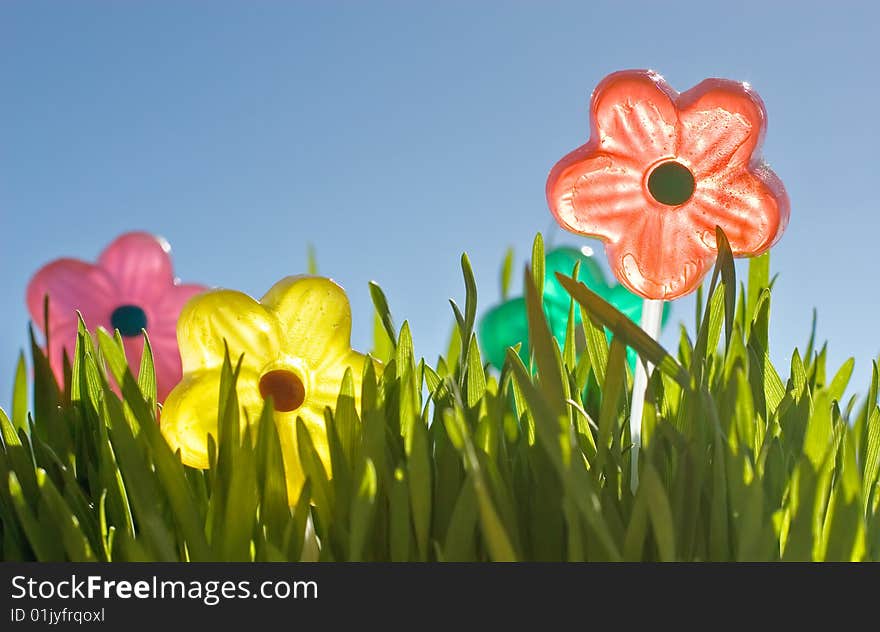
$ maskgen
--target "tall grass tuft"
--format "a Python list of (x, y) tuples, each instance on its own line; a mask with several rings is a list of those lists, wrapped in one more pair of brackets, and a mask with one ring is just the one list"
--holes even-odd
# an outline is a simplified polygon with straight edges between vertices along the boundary
[[(865, 398), (844, 398), (853, 368), (852, 358), (832, 373), (826, 366), (826, 349), (810, 341), (803, 354), (794, 349), (786, 381), (770, 361), (768, 331), (772, 292), (767, 255), (751, 260), (747, 283), (738, 287), (731, 255), (722, 233), (719, 264), (698, 308), (693, 339), (684, 326), (674, 357), (581, 283), (560, 276), (584, 322), (570, 328), (562, 349), (550, 333), (541, 308), (543, 249), (539, 239), (523, 280), (529, 315), (530, 367), (512, 349), (500, 374), (487, 370), (476, 341), (477, 289), (467, 255), (460, 260), (466, 289), (463, 310), (452, 300), (455, 325), (448, 353), (432, 364), (416, 356), (408, 323), (396, 328), (381, 288), (370, 285), (377, 316), (374, 354), (385, 364), (380, 376), (367, 362), (358, 410), (351, 380), (344, 379), (335, 409), (325, 411), (332, 477), (322, 463), (303, 424), (298, 425), (300, 456), (308, 481), (297, 498), (287, 498), (279, 440), (271, 409), (242, 424), (235, 391), (238, 358), (227, 358), (217, 402), (220, 424), (207, 471), (186, 468), (163, 440), (157, 422), (156, 383), (148, 344), (140, 367), (127, 367), (120, 339), (101, 332), (92, 337), (81, 321), (78, 342), (62, 386), (57, 385), (44, 353), (31, 336), (32, 381), (22, 356), (16, 373), (11, 416), (0, 410), (0, 560), (360, 560), (364, 561), (615, 560), (880, 560), (880, 417), (877, 363)], [(627, 345), (657, 368), (648, 384), (639, 454), (639, 486), (631, 493), (629, 407), (633, 379), (626, 358)]]

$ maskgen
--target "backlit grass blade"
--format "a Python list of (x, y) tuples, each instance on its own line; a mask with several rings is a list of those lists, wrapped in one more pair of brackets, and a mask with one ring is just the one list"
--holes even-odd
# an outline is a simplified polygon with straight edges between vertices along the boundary
[(314, 244), (309, 243), (307, 247), (307, 273), (310, 275), (318, 275), (318, 267), (316, 251)]
[(356, 474), (357, 488), (356, 492), (352, 497), (352, 506), (350, 510), (351, 520), (351, 525), (349, 545), (349, 560), (354, 561), (364, 560), (365, 548), (376, 507), (378, 481), (375, 467), (370, 459), (363, 460)]
[(476, 555), (476, 534), (479, 517), (479, 509), (472, 474), (469, 474), (463, 485), (454, 507), (446, 534), (443, 550), (447, 561), (475, 561)]
[(145, 331), (143, 332), (144, 344), (138, 376), (137, 382), (145, 401), (155, 408), (157, 401), (157, 386), (155, 369), (152, 348)]
[(13, 426), (17, 429), (27, 429), (27, 417), (28, 409), (27, 398), (28, 394), (27, 373), (27, 368), (23, 351), (19, 356), (18, 362), (16, 368), (13, 391), (12, 408), (12, 420)]
[(718, 255), (716, 269), (720, 269), (720, 274), (724, 289), (724, 302), (725, 346), (729, 345), (732, 335), (732, 330), (734, 323), (736, 300), (736, 274), (731, 246), (721, 226), (716, 226), (716, 240)]
[(640, 490), (644, 489), (648, 512), (654, 533), (658, 551), (661, 561), (672, 561), (676, 560), (675, 547), (675, 540), (672, 513), (667, 496), (659, 476), (653, 466), (649, 463), (644, 463), (640, 481)]
[(452, 429), (462, 442), (463, 452), (466, 468), (472, 476), (471, 480), (476, 494), (479, 512), (480, 522), (490, 557), (495, 561), (514, 561), (518, 558), (515, 549), (498, 513), (483, 471), (460, 411), (448, 411), (444, 418), (444, 422), (448, 430)]
[(423, 421), (418, 420), (413, 424), (412, 435), (407, 461), (408, 486), (410, 497), (410, 504), (418, 554), (421, 560), (427, 560), (431, 519), (432, 496), (431, 460), (428, 431)]
[(301, 490), (297, 500), (285, 531), (285, 539), (287, 543), (287, 559), (290, 561), (300, 561), (303, 553), (304, 544), (304, 540), (307, 528), (307, 524), (310, 517), (310, 510), (311, 490), (310, 483), (307, 479)]
[(137, 534), (145, 546), (158, 561), (175, 561), (179, 558), (172, 527), (167, 524), (164, 519), (166, 508), (164, 496), (159, 482), (154, 475), (152, 467), (125, 418), (122, 405), (109, 393), (105, 401), (104, 413), (111, 419), (110, 434), (113, 450), (117, 457), (126, 492), (136, 518)]
[(839, 401), (842, 399), (851, 378), (855, 363), (855, 359), (851, 357), (847, 359), (837, 372), (828, 388), (831, 399)]
[(540, 393), (533, 385), (523, 366), (511, 359), (512, 351), (508, 349), (508, 358), (514, 371), (514, 375), (526, 401), (534, 412), (536, 434), (568, 492), (585, 520), (595, 532), (610, 560), (621, 560), (620, 548), (610, 530), (607, 522), (601, 511), (601, 506), (593, 481), (588, 472), (580, 467), (580, 463), (574, 464), (564, 461), (560, 443), (564, 436), (560, 436), (558, 423), (553, 421), (558, 418), (553, 411), (544, 401)]
[(371, 281), (369, 284), (370, 294), (377, 314), (384, 328), (390, 342), (392, 346), (396, 345), (396, 332), (390, 312), (386, 296), (378, 284)]
[(524, 278), (528, 319), (529, 338), (537, 365), (540, 385), (545, 397), (545, 401), (558, 413), (563, 410), (563, 403), (565, 398), (561, 368), (556, 359), (556, 354), (554, 350), (556, 343), (551, 333), (542, 308), (542, 299), (538, 289), (533, 282), (533, 276), (527, 269)]
[(68, 560), (79, 562), (92, 561), (96, 559), (87, 537), (81, 528), (79, 521), (44, 470), (40, 468), (37, 472), (38, 484), (41, 490), (42, 498), (47, 514), (46, 518), (54, 521), (58, 527)]
[(473, 335), (468, 350), (466, 392), (468, 408), (473, 408), (483, 401), (486, 391), (486, 377), (476, 339)]
[(413, 544), (408, 485), (405, 470), (399, 467), (394, 470), (393, 480), (390, 492), (390, 525), (389, 552), (391, 561), (395, 562), (410, 561)]
[(829, 561), (861, 561), (866, 553), (865, 533), (860, 496), (859, 472), (856, 460), (855, 442), (851, 432), (844, 431), (840, 444), (840, 470), (828, 504), (822, 536), (821, 551), (818, 559)]
[(864, 510), (866, 513), (871, 505), (872, 495), (875, 500), (880, 492), (878, 477), (880, 474), (880, 407), (875, 407), (870, 416), (867, 426), (867, 434), (862, 483), (862, 496), (864, 500)]
[(296, 430), (297, 448), (304, 473), (311, 484), (312, 495), (321, 524), (324, 528), (328, 528), (332, 524), (334, 500), (333, 492), (328, 475), (319, 455), (316, 450), (309, 431), (301, 417), (297, 417)]
[(510, 285), (512, 278), (514, 254), (513, 248), (511, 247), (506, 250), (500, 274), (500, 287), (501, 299), (502, 301), (507, 300), (510, 290)]
[(476, 318), (477, 302), (478, 299), (477, 288), (473, 271), (469, 258), (465, 252), (461, 257), (461, 266), (465, 284), (466, 294), (464, 321), (465, 326), (462, 332), (463, 339), (468, 340), (473, 331)]
[(269, 541), (282, 548), (285, 541), (284, 534), (290, 519), (290, 512), (282, 450), (273, 411), (269, 406), (264, 405), (257, 426), (256, 452), (255, 456), (257, 472), (257, 486), (259, 491), (260, 517)]
[[(615, 336), (612, 341), (605, 381), (603, 385), (603, 400), (599, 420), (598, 453), (595, 467), (600, 473), (605, 471), (606, 460), (614, 464), (620, 463), (620, 430), (619, 426), (620, 412), (620, 398), (623, 393), (625, 384), (626, 348)], [(641, 424), (641, 419), (633, 421)]]
[(11, 471), (6, 482), (16, 511), (17, 516), (35, 554), (38, 561), (65, 561), (66, 556), (62, 541), (55, 531), (44, 529), (40, 519), (33, 511), (28, 501), (24, 497), (24, 492), (15, 473)]
[(606, 301), (593, 292), (585, 284), (556, 272), (557, 279), (569, 293), (589, 314), (597, 319), (633, 348), (646, 360), (677, 381), (684, 388), (690, 388), (690, 377), (683, 367), (654, 340), (632, 321)]
[(543, 237), (541, 233), (537, 233), (534, 239), (532, 248), (530, 269), (533, 283), (536, 295), (542, 301), (544, 289), (545, 271), (545, 253)]
[(755, 257), (749, 258), (748, 279), (748, 288), (746, 297), (745, 314), (746, 336), (749, 332), (749, 328), (755, 317), (759, 297), (764, 290), (769, 287), (770, 278), (769, 271), (770, 254), (769, 251), (762, 255)]
[(592, 318), (583, 306), (578, 306), (581, 312), (583, 328), (586, 344), (586, 355), (589, 360), (589, 365), (593, 373), (597, 384), (603, 384), (605, 380), (605, 371), (608, 361), (609, 345), (607, 337), (601, 324), (594, 323)]

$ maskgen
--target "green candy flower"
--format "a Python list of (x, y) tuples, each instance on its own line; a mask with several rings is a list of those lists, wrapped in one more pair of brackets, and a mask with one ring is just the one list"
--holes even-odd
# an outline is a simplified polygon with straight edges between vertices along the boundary
[[(564, 344), (571, 298), (555, 276), (556, 271), (571, 276), (576, 263), (580, 262), (578, 279), (634, 322), (639, 323), (641, 318), (643, 299), (619, 284), (609, 285), (600, 267), (593, 258), (585, 255), (577, 248), (561, 247), (548, 252), (545, 258), (545, 274), (543, 300), (543, 309), (550, 329), (560, 346)], [(522, 342), (519, 354), (526, 364), (529, 360), (529, 349), (527, 311), (524, 297), (516, 297), (501, 303), (484, 314), (479, 326), (479, 338), (484, 357), (499, 370), (503, 365), (507, 348)], [(574, 314), (576, 327), (582, 323), (580, 309), (575, 309)], [(635, 365), (636, 357), (632, 350), (628, 348), (628, 356), (631, 367)], [(670, 303), (665, 303), (663, 315), (663, 324), (667, 321)]]

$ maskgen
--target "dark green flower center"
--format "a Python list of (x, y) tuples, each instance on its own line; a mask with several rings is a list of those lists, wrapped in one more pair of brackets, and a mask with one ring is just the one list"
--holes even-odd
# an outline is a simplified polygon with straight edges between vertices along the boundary
[(657, 166), (649, 175), (647, 184), (650, 194), (661, 204), (672, 206), (678, 206), (688, 201), (695, 191), (695, 180), (691, 171), (684, 165), (676, 161), (667, 161)]
[(127, 337), (134, 337), (140, 335), (141, 331), (147, 328), (147, 318), (143, 309), (135, 305), (123, 305), (114, 310), (111, 316), (111, 326), (115, 329), (119, 331), (122, 336)]
[(259, 383), (260, 395), (265, 399), (271, 395), (274, 409), (279, 412), (290, 412), (299, 408), (305, 400), (305, 388), (301, 378), (291, 371), (282, 369), (269, 371), (261, 376)]

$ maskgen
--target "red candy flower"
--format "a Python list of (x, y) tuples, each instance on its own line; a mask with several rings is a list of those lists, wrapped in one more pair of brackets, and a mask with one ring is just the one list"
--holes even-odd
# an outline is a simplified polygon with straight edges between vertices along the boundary
[(176, 339), (176, 324), (183, 305), (192, 297), (206, 288), (199, 285), (181, 285), (175, 280), (167, 243), (147, 233), (135, 232), (120, 236), (103, 251), (96, 265), (74, 259), (60, 259), (43, 266), (31, 280), (27, 289), (27, 303), (32, 319), (42, 327), (44, 296), (49, 296), (49, 324), (50, 361), (59, 384), (63, 378), (63, 350), (72, 357), (76, 343), (77, 321), (76, 311), (81, 312), (86, 325), (93, 330), (99, 326), (111, 331), (118, 329), (123, 338), (127, 359), (136, 372), (143, 348), (142, 329), (148, 332), (154, 356), (159, 401), (163, 399), (181, 379), (181, 362)]
[(547, 182), (547, 200), (558, 222), (568, 230), (605, 240), (609, 263), (623, 285), (646, 298), (671, 300), (695, 290), (717, 256), (715, 226), (722, 227), (736, 256), (754, 256), (769, 249), (781, 235), (789, 219), (789, 202), (781, 181), (761, 160), (759, 152), (766, 126), (766, 113), (760, 97), (746, 84), (720, 79), (708, 79), (679, 95), (658, 75), (649, 71), (633, 70), (614, 73), (605, 78), (593, 93), (591, 105), (591, 136), (588, 143), (568, 154), (553, 167)]

